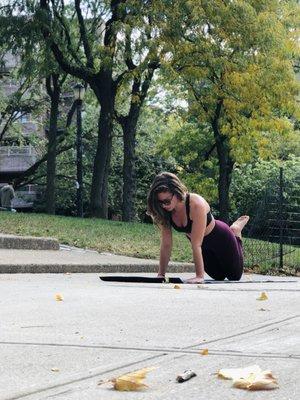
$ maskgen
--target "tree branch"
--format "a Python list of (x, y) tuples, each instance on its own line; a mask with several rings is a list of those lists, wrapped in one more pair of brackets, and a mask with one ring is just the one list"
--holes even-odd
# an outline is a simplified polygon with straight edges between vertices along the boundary
[[(41, 27), (42, 33), (46, 42), (48, 42), (50, 47), (57, 62), (64, 71), (69, 74), (77, 77), (85, 81), (90, 81), (95, 75), (87, 68), (78, 67), (70, 64), (67, 60), (64, 54), (58, 45), (55, 41), (52, 33), (50, 30), (49, 25), (44, 22)], [(47, 0), (40, 0), (40, 8), (46, 13), (50, 16), (50, 11), (49, 6)]]
[(125, 58), (125, 63), (127, 66), (129, 71), (130, 71), (134, 70), (137, 66), (133, 63), (132, 57), (131, 40), (131, 28), (129, 32), (129, 30), (126, 30), (125, 45), (125, 50), (124, 54)]
[(88, 41), (87, 34), (84, 21), (81, 10), (80, 3), (81, 0), (75, 0), (75, 7), (79, 24), (80, 33), (84, 48), (85, 53), (87, 60), (87, 64), (85, 65), (89, 68), (93, 69), (94, 65), (94, 62), (90, 46)]
[(61, 17), (59, 13), (54, 8), (54, 14), (57, 19), (60, 23), (63, 29), (63, 31), (66, 37), (67, 47), (69, 52), (77, 63), (81, 65), (83, 64), (78, 56), (78, 52), (74, 51), (72, 44), (72, 41), (70, 36), (69, 31), (67, 27), (63, 17)]
[[(46, 153), (43, 157), (34, 164), (15, 179), (15, 183), (16, 187), (24, 186), (23, 182), (24, 180), (24, 178), (28, 177), (34, 174), (43, 163), (47, 161), (47, 155)], [(73, 144), (71, 145), (67, 145), (58, 150), (56, 154), (58, 155), (74, 147)]]

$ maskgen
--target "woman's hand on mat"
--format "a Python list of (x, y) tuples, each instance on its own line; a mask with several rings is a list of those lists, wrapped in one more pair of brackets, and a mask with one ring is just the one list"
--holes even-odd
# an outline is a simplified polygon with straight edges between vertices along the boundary
[(184, 282), (190, 284), (200, 284), (204, 283), (204, 278), (202, 277), (197, 277), (196, 275), (196, 277), (185, 280)]

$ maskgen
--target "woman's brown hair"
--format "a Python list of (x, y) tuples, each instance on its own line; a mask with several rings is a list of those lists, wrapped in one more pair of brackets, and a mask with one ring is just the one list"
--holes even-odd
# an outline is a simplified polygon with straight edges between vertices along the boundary
[(183, 201), (187, 192), (187, 188), (185, 186), (175, 174), (167, 172), (162, 172), (155, 177), (150, 188), (147, 199), (147, 214), (151, 216), (155, 224), (166, 226), (170, 226), (170, 218), (169, 214), (161, 205), (158, 200), (158, 194), (164, 192), (169, 192), (177, 197), (181, 201)]

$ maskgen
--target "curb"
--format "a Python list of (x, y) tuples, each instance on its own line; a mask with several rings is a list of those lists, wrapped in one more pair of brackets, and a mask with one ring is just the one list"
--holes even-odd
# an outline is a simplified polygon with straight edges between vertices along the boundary
[(59, 244), (58, 240), (54, 238), (50, 238), (26, 236), (19, 236), (4, 234), (0, 234), (0, 249), (36, 250), (59, 250)]
[[(88, 265), (76, 264), (34, 264), (0, 265), (0, 274), (35, 273), (107, 273), (157, 273), (158, 264), (140, 264), (142, 265), (134, 264), (122, 264), (104, 263), (102, 264), (92, 264)], [(183, 273), (194, 272), (194, 265), (170, 264), (168, 269), (168, 273)]]

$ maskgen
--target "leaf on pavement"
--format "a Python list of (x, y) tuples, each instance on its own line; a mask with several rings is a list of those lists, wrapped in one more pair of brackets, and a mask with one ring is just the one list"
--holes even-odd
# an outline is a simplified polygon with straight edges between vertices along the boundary
[(126, 374), (110, 380), (113, 384), (113, 388), (116, 390), (121, 391), (137, 391), (142, 390), (148, 387), (148, 386), (143, 383), (143, 379), (145, 379), (147, 373), (156, 368), (151, 367), (147, 368), (146, 368)]
[(174, 287), (174, 289), (181, 289), (181, 287), (179, 285), (175, 284)]
[(55, 296), (55, 300), (58, 301), (63, 301), (64, 300), (62, 295), (60, 294), (56, 294)]
[(208, 349), (206, 348), (204, 349), (199, 353), (203, 355), (208, 355)]
[(261, 368), (257, 365), (252, 365), (244, 368), (240, 368), (220, 369), (218, 372), (218, 377), (224, 379), (234, 379), (245, 378), (249, 376), (249, 374), (256, 374), (260, 372), (261, 372)]
[(258, 390), (269, 390), (278, 388), (278, 384), (276, 379), (273, 375), (271, 371), (267, 370), (263, 371), (258, 365), (253, 365), (244, 368), (228, 369), (222, 369), (218, 371), (218, 376), (223, 379), (233, 379), (233, 386), (237, 388), (253, 391)]
[(59, 369), (55, 367), (54, 367), (50, 369), (52, 370), (50, 371), (55, 372), (59, 372)]
[(261, 301), (265, 300), (268, 300), (268, 296), (267, 296), (266, 292), (262, 292), (258, 298), (256, 299)]
[(254, 374), (249, 376), (248, 379), (240, 379), (233, 382), (233, 386), (239, 388), (248, 390), (252, 391), (259, 390), (270, 390), (278, 388), (278, 385), (277, 380), (273, 375), (271, 371), (261, 371), (260, 373), (256, 375)]

